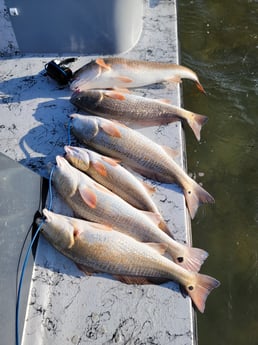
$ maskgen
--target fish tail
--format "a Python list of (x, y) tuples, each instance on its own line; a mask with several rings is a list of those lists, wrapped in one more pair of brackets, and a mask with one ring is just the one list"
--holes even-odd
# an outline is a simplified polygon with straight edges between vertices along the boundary
[(214, 278), (207, 275), (200, 274), (196, 273), (195, 279), (195, 283), (190, 283), (185, 286), (186, 290), (197, 308), (201, 313), (203, 313), (205, 308), (205, 303), (208, 296), (212, 290), (220, 285), (220, 282)]
[(194, 218), (200, 204), (207, 203), (214, 203), (215, 201), (213, 197), (203, 188), (197, 183), (193, 180), (192, 181), (191, 185), (187, 188), (184, 189), (184, 194), (186, 199), (186, 203), (191, 217), (192, 219)]
[(198, 141), (200, 140), (200, 133), (203, 125), (208, 121), (208, 117), (206, 116), (201, 115), (193, 113), (192, 112), (190, 118), (187, 119), (187, 121), (189, 125), (193, 131)]
[(200, 269), (202, 265), (207, 258), (208, 257), (208, 253), (204, 250), (198, 248), (194, 248), (189, 246), (182, 245), (182, 252), (176, 256), (174, 251), (172, 254), (172, 249), (170, 254), (175, 262), (176, 263), (189, 271), (198, 272)]
[(205, 94), (206, 94), (206, 92), (203, 87), (199, 81), (196, 81), (196, 86), (198, 89), (200, 91)]

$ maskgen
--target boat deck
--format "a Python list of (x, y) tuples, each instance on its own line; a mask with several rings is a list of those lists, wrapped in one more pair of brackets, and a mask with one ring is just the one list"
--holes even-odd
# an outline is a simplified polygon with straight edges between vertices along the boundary
[[(40, 236), (33, 268), (22, 341), (22, 345), (37, 344), (133, 344), (188, 345), (195, 344), (195, 319), (191, 301), (188, 296), (183, 296), (177, 284), (172, 282), (160, 285), (146, 285), (142, 286), (126, 285), (107, 275), (101, 274), (86, 276), (79, 271), (74, 263), (60, 254)], [(55, 156), (64, 153), (63, 146), (68, 143), (68, 116), (76, 110), (69, 100), (71, 93), (68, 87), (61, 88), (56, 82), (45, 76), (44, 65), (58, 56), (49, 54), (17, 54), (18, 48), (7, 13), (5, 3), (0, 0), (0, 35), (5, 38), (0, 47), (0, 113), (0, 151), (41, 176), (48, 177), (47, 164), (55, 162)], [(179, 63), (176, 1), (143, 0), (143, 25), (140, 37), (134, 47), (118, 55), (128, 58)], [(183, 243), (191, 243), (191, 230), (190, 221), (183, 196), (179, 188), (173, 185), (156, 184), (156, 191), (153, 197), (176, 239)], [(137, 129), (158, 143), (177, 149), (179, 153), (175, 160), (182, 166), (186, 166), (185, 140), (181, 122), (175, 122), (165, 126), (157, 126)], [(170, 99), (174, 105), (181, 105), (180, 86), (172, 83), (152, 86), (133, 91), (138, 94), (155, 98)], [(62, 214), (73, 215), (54, 191), (53, 210)], [(97, 56), (82, 54), (70, 67), (73, 71)], [(62, 58), (74, 56), (70, 54), (62, 54)], [(72, 136), (72, 143), (77, 143)]]

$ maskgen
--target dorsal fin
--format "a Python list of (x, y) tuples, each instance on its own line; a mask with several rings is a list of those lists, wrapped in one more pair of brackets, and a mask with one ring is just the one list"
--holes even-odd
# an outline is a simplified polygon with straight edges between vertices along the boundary
[(141, 181), (141, 182), (146, 190), (147, 190), (148, 193), (151, 194), (155, 193), (156, 189), (154, 186), (152, 186), (149, 184), (143, 181)]
[(156, 250), (159, 254), (164, 255), (165, 251), (166, 252), (168, 248), (168, 244), (164, 243), (146, 243), (148, 246)]
[(103, 156), (102, 158), (104, 161), (112, 166), (117, 166), (120, 161), (109, 157)]
[(114, 230), (113, 229), (110, 225), (97, 223), (91, 222), (90, 221), (90, 225), (91, 227), (96, 229), (97, 230), (110, 231)]
[(162, 218), (160, 214), (148, 211), (145, 211), (141, 210), (141, 212), (145, 214), (155, 225), (159, 226), (159, 225), (162, 220)]
[(161, 145), (161, 146), (168, 155), (173, 158), (177, 156), (178, 156), (179, 153), (178, 150), (172, 148), (167, 146)]

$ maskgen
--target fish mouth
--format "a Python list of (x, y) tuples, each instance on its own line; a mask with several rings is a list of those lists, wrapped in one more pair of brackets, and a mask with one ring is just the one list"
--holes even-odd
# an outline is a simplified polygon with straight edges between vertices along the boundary
[(48, 211), (45, 207), (42, 212), (45, 219), (45, 222), (49, 223), (51, 220), (50, 211)]
[(64, 156), (69, 155), (73, 156), (74, 152), (72, 147), (70, 146), (66, 146), (68, 145), (64, 146), (64, 148), (66, 155)]
[(63, 166), (66, 162), (65, 158), (59, 155), (57, 156), (56, 157), (56, 162), (58, 168), (59, 166), (59, 168)]

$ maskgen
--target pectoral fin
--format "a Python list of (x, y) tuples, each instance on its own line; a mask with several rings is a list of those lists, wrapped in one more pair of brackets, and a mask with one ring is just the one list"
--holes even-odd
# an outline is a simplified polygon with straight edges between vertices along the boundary
[(121, 134), (119, 130), (115, 124), (110, 122), (102, 122), (100, 126), (104, 132), (113, 137), (121, 138)]
[(125, 94), (124, 96), (121, 92), (115, 91), (107, 91), (103, 94), (106, 96), (113, 99), (117, 100), (121, 100), (121, 101), (126, 99)]
[(105, 62), (102, 58), (99, 58), (94, 61), (101, 67), (107, 70), (111, 70), (111, 66), (110, 66), (107, 64)]
[(107, 172), (105, 167), (101, 162), (97, 161), (93, 162), (91, 162), (92, 167), (102, 176), (107, 176)]
[(84, 202), (91, 208), (96, 208), (97, 202), (97, 197), (95, 193), (93, 191), (86, 187), (79, 187), (79, 192)]

